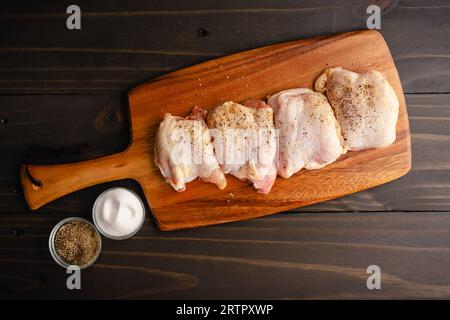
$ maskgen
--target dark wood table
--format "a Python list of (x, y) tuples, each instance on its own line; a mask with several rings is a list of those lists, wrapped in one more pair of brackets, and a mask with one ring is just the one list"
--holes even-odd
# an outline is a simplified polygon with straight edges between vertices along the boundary
[[(255, 220), (175, 232), (158, 231), (149, 213), (143, 229), (133, 239), (122, 241), (104, 240), (102, 253), (97, 263), (82, 273), (82, 290), (67, 290), (65, 270), (54, 263), (47, 249), (50, 229), (64, 217), (81, 216), (90, 219), (93, 201), (102, 190), (112, 186), (127, 186), (141, 193), (134, 181), (121, 181), (93, 187), (67, 196), (31, 213), (25, 204), (18, 178), (19, 165), (26, 162), (45, 164), (84, 160), (122, 151), (129, 143), (126, 92), (133, 86), (168, 72), (216, 57), (269, 44), (312, 36), (366, 28), (367, 1), (274, 1), (171, 1), (75, 1), (82, 11), (81, 30), (67, 30), (66, 9), (73, 1), (57, 1), (1, 1), (0, 13), (0, 298), (11, 298), (342, 298), (450, 298), (450, 7), (448, 1), (373, 1), (382, 7), (381, 30), (392, 51), (406, 93), (413, 145), (413, 169), (408, 175), (387, 185), (332, 201)], [(368, 290), (366, 267), (377, 264), (382, 271), (381, 290)]]

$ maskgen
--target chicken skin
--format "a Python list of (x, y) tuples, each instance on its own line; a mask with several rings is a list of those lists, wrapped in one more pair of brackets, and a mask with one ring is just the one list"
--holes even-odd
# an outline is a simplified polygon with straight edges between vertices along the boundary
[(324, 95), (305, 88), (299, 88), (282, 91), (270, 97), (267, 103), (273, 108), (274, 112), (275, 127), (278, 131), (278, 174), (284, 178), (288, 178), (303, 168), (310, 170), (321, 168), (333, 162), (342, 154), (347, 152), (342, 146), (342, 139), (339, 125), (334, 116), (332, 109)]
[(191, 114), (185, 118), (166, 114), (160, 125), (156, 135), (155, 154), (155, 162), (166, 180), (176, 191), (181, 192), (186, 190), (186, 183), (190, 182), (199, 177), (204, 181), (216, 184), (219, 189), (223, 189), (227, 186), (225, 176), (215, 156), (210, 134), (205, 122), (206, 111), (195, 106)]
[(264, 194), (269, 193), (276, 178), (276, 134), (273, 123), (273, 110), (262, 101), (258, 100), (254, 100), (240, 104), (229, 101), (217, 107), (208, 114), (207, 119), (207, 124), (210, 129), (213, 141), (216, 156), (225, 173), (229, 173), (240, 179), (249, 181), (258, 192)]
[(356, 150), (385, 147), (393, 143), (396, 138), (396, 127), (399, 111), (399, 101), (392, 87), (380, 72), (374, 70), (363, 74), (355, 73), (338, 67), (328, 69), (315, 81), (315, 90), (326, 94), (340, 124), (344, 141), (344, 147), (350, 150)]

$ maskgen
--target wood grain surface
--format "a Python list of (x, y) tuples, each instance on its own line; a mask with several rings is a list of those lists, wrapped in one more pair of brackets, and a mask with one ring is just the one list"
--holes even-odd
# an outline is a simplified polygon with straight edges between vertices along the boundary
[[(124, 152), (105, 157), (77, 163), (48, 166), (26, 164), (22, 166), (20, 175), (25, 198), (31, 209), (36, 209), (62, 196), (99, 183), (130, 178), (136, 180), (142, 188), (156, 222), (162, 230), (175, 230), (248, 219), (328, 200), (373, 187), (397, 179), (409, 171), (411, 166), (411, 155), (408, 117), (400, 81), (389, 50), (383, 38), (377, 31), (367, 30), (290, 42), (256, 49), (217, 59), (172, 73), (134, 88), (129, 94), (132, 142)], [(289, 179), (277, 179), (270, 193), (266, 195), (259, 194), (246, 182), (227, 176), (228, 185), (223, 191), (213, 185), (198, 180), (188, 184), (187, 191), (180, 193), (175, 192), (164, 180), (154, 161), (155, 132), (166, 113), (183, 116), (189, 114), (194, 104), (209, 111), (224, 101), (243, 101), (251, 99), (262, 99), (283, 89), (303, 87), (311, 88), (315, 80), (327, 66), (340, 66), (360, 73), (374, 69), (383, 73), (396, 92), (400, 105), (396, 142), (386, 148), (349, 152), (330, 165), (320, 170), (304, 170)]]
[(49, 0), (33, 1), (20, 0), (16, 1), (3, 1), (0, 16), (0, 71), (0, 92), (17, 94), (30, 93), (95, 93), (124, 92), (154, 77), (216, 57), (281, 42), (326, 34), (366, 29), (366, 9), (369, 4), (379, 4), (382, 10), (382, 25), (380, 30), (388, 43), (398, 68), (405, 92), (450, 92), (450, 84), (447, 80), (449, 72), (449, 57), (448, 36), (450, 32), (449, 9), (447, 0), (409, 0), (405, 1), (393, 0), (368, 1), (364, 0), (285, 0), (280, 3), (274, 0), (222, 1), (195, 0), (184, 3), (178, 0), (156, 1), (141, 0), (129, 2), (115, 0), (100, 4), (87, 0), (76, 1), (83, 13), (82, 29), (74, 32), (65, 28), (66, 8), (73, 3), (68, 0), (62, 0), (55, 3)]
[[(194, 1), (77, 1), (83, 12), (82, 31), (68, 31), (65, 27), (65, 9), (72, 1), (7, 1), (2, 1), (0, 16), (0, 215), (0, 295), (1, 299), (24, 298), (187, 298), (442, 298), (448, 298), (449, 277), (450, 133), (449, 41), (450, 27), (448, 0), (409, 0), (405, 1), (304, 0)], [(410, 123), (413, 157), (411, 172), (401, 179), (366, 191), (270, 217), (218, 226), (166, 233), (158, 231), (150, 215), (135, 240), (119, 241), (104, 240), (104, 250), (97, 264), (83, 273), (82, 291), (66, 290), (66, 272), (53, 263), (47, 248), (47, 237), (54, 224), (69, 216), (80, 216), (90, 219), (93, 201), (104, 189), (118, 185), (133, 188), (143, 197), (141, 188), (132, 179), (94, 186), (59, 199), (32, 213), (23, 199), (18, 174), (20, 163), (57, 164), (91, 159), (123, 151), (129, 142), (126, 92), (134, 86), (160, 75), (219, 56), (280, 42), (365, 28), (366, 6), (375, 2), (383, 8), (381, 31), (391, 50), (405, 91)], [(372, 264), (378, 264), (387, 277), (380, 290), (367, 291), (365, 269)]]
[[(82, 273), (82, 290), (66, 290), (66, 272), (52, 261), (47, 249), (48, 235), (52, 227), (65, 216), (56, 214), (30, 217), (22, 215), (4, 215), (0, 223), (0, 260), (2, 268), (0, 298), (108, 298), (163, 299), (167, 298), (186, 299), (335, 299), (450, 298), (450, 280), (446, 271), (450, 262), (448, 240), (450, 233), (450, 217), (447, 213), (425, 212), (370, 212), (372, 213), (282, 214), (238, 223), (168, 233), (159, 231), (150, 221), (146, 221), (142, 230), (130, 240), (118, 241), (104, 239), (102, 253), (95, 265)], [(368, 290), (366, 286), (367, 275), (366, 270), (369, 265), (379, 265), (382, 273), (382, 290)], [(11, 228), (24, 230), (20, 236), (11, 235)]]

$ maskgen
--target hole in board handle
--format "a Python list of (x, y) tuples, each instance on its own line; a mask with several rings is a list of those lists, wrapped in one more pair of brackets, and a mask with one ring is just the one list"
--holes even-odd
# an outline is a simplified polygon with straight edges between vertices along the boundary
[(38, 191), (38, 190), (42, 189), (43, 185), (42, 181), (39, 180), (34, 178), (29, 171), (28, 166), (25, 167), (25, 171), (27, 175), (27, 176), (31, 182), (33, 189)]

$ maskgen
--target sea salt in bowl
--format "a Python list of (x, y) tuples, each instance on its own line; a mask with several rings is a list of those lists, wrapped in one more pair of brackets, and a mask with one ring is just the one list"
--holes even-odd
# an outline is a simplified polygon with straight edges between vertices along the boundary
[(121, 240), (129, 238), (136, 234), (142, 226), (145, 219), (145, 207), (141, 199), (136, 193), (129, 189), (120, 187), (117, 187), (108, 189), (100, 194), (96, 200), (93, 207), (93, 220), (96, 227), (102, 235), (108, 238), (116, 240)]

